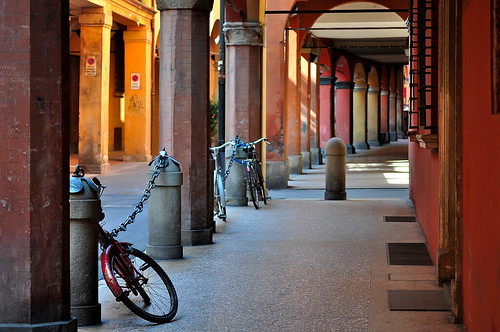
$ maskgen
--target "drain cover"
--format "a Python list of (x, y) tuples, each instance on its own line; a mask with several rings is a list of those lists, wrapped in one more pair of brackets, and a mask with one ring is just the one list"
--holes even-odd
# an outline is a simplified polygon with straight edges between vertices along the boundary
[(388, 290), (388, 303), (391, 311), (451, 311), (451, 306), (443, 290)]
[(416, 222), (416, 220), (415, 216), (384, 216), (384, 222)]
[(425, 243), (387, 243), (388, 259), (389, 265), (411, 265), (428, 266), (432, 266), (433, 264), (428, 252), (427, 247)]

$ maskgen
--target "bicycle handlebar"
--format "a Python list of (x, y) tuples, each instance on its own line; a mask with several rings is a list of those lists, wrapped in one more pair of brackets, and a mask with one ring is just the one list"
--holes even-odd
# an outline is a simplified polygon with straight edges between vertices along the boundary
[(229, 145), (235, 145), (236, 143), (232, 141), (228, 141), (230, 142), (227, 142), (219, 146), (211, 147), (208, 149), (213, 150), (219, 150)]

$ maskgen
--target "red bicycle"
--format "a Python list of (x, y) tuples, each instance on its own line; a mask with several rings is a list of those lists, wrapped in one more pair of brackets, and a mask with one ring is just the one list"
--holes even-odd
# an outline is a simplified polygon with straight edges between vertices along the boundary
[[(110, 232), (103, 228), (104, 212), (98, 225), (98, 240), (102, 250), (101, 265), (104, 278), (107, 285), (117, 300), (121, 302), (137, 315), (146, 320), (157, 323), (165, 323), (171, 321), (176, 314), (178, 307), (178, 298), (174, 287), (168, 276), (156, 261), (145, 253), (133, 247), (131, 243), (117, 241), (115, 238), (119, 231), (125, 231), (127, 225), (133, 222), (137, 213), (142, 212), (143, 202), (149, 198), (151, 189), (154, 188), (154, 181), (159, 173), (159, 169), (168, 165), (168, 157), (165, 152), (162, 158), (160, 153), (152, 180), (150, 180), (142, 198), (135, 210), (120, 227)], [(91, 182), (87, 181), (89, 185), (100, 197), (106, 187), (100, 183), (98, 179), (94, 177)], [(83, 170), (77, 166), (74, 176), (84, 176)]]

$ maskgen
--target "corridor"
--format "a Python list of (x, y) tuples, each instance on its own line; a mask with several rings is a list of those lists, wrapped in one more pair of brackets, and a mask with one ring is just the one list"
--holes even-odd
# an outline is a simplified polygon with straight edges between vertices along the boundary
[[(133, 315), (121, 304), (114, 301), (105, 285), (101, 284), (99, 289), (102, 308), (102, 326), (80, 327), (81, 331), (340, 331), (440, 331), (462, 331), (462, 326), (449, 323), (451, 315), (449, 311), (390, 311), (388, 299), (389, 290), (444, 290), (436, 285), (435, 266), (388, 265), (386, 243), (422, 243), (426, 240), (417, 222), (384, 222), (384, 216), (414, 216), (414, 210), (408, 194), (407, 140), (400, 140), (391, 144), (347, 156), (347, 201), (323, 201), (325, 165), (316, 166), (300, 175), (294, 175), (289, 182), (289, 189), (270, 190), (271, 201), (257, 211), (252, 207), (229, 207), (227, 223), (217, 221), (217, 232), (214, 236), (214, 244), (205, 246), (184, 247), (184, 259), (160, 262), (175, 284), (179, 299), (179, 310), (175, 319), (169, 324), (153, 325)], [(113, 171), (99, 178), (111, 189), (125, 177), (145, 178), (141, 173), (146, 168), (139, 162), (136, 167), (128, 167), (117, 173)], [(109, 192), (103, 196), (104, 210), (116, 200), (126, 206), (123, 197)], [(133, 189), (138, 195), (130, 195), (131, 205), (139, 198), (143, 185)], [(129, 187), (125, 193), (129, 194), (133, 191)], [(145, 222), (140, 222), (143, 228), (147, 227)], [(137, 247), (145, 246), (136, 242)]]

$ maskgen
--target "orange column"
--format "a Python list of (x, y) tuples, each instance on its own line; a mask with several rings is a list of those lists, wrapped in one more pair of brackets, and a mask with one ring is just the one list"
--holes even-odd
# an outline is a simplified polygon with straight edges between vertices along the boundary
[(112, 17), (111, 8), (106, 7), (83, 8), (79, 20), (81, 28), (80, 83), (79, 105), (80, 109), (79, 130), (79, 165), (88, 173), (108, 173), (110, 165), (108, 159), (109, 84), (110, 62), (110, 32), (112, 24)]
[(152, 34), (149, 25), (138, 27), (129, 27), (124, 31), (123, 35), (125, 46), (125, 113), (124, 136), (124, 161), (147, 161), (151, 160), (151, 64), (151, 50)]
[(287, 112), (288, 116), (287, 127), (288, 129), (286, 138), (288, 147), (288, 152), (289, 174), (300, 174), (302, 171), (302, 157), (300, 147), (300, 82), (299, 84), (301, 70), (300, 63), (298, 59), (299, 49), (298, 50), (297, 39), (298, 35), (296, 31), (288, 30), (287, 33), (287, 76), (288, 78), (286, 84), (287, 106)]
[(287, 14), (266, 15), (266, 46), (265, 79), (265, 90), (266, 134), (271, 144), (267, 147), (266, 178), (268, 188), (274, 189), (287, 187), (288, 172), (287, 173), (288, 164), (287, 160), (288, 156), (287, 146), (285, 142), (287, 122), (287, 115), (284, 109), (285, 65), (283, 60), (284, 56), (283, 37), (283, 29)]
[(303, 169), (311, 169), (310, 137), (310, 122), (311, 96), (310, 65), (309, 61), (310, 53), (306, 53), (301, 55), (301, 67), (300, 92), (301, 130), (300, 142), (302, 158), (302, 163)]

